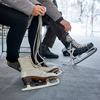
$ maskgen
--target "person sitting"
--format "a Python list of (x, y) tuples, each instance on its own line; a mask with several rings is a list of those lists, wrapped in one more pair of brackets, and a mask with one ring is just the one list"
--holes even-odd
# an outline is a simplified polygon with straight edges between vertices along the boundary
[[(72, 43), (73, 47), (77, 50), (74, 51), (74, 56), (79, 55), (77, 54), (81, 54), (87, 51), (91, 48), (93, 47), (93, 43), (81, 44), (77, 43), (70, 35), (67, 30), (67, 33), (62, 25), (56, 22), (46, 14), (43, 16), (43, 25), (47, 25), (48, 27), (44, 38), (42, 42), (41, 41), (40, 49), (41, 50), (39, 50), (42, 57), (51, 58), (58, 58), (59, 56), (59, 55), (52, 53), (49, 48), (52, 48), (54, 44), (56, 37), (58, 37), (58, 38), (64, 46), (67, 50), (69, 48), (69, 44)], [(56, 6), (57, 8), (57, 4), (56, 0), (52, 0), (53, 2)], [(69, 52), (68, 53), (66, 49), (66, 54), (64, 55), (68, 56), (70, 55)], [(66, 21), (65, 19), (64, 21)], [(69, 22), (68, 23), (69, 25)]]
[[(46, 79), (51, 78), (57, 78), (57, 75), (53, 73), (48, 73), (55, 70), (57, 71), (58, 69), (58, 67), (50, 67), (44, 68), (44, 61), (42, 57), (38, 54), (38, 46), (40, 42), (40, 38), (38, 38), (41, 30), (42, 24), (42, 18), (41, 18), (46, 12), (46, 7), (42, 6), (43, 5), (39, 2), (35, 0), (31, 1), (27, 0), (0, 0), (0, 24), (5, 25), (10, 27), (7, 36), (7, 42), (6, 40), (7, 46), (7, 53), (6, 57), (7, 63), (8, 66), (17, 70), (17, 71), (21, 71), (21, 77), (24, 81), (23, 80), (24, 84), (27, 84), (29, 80), (27, 77), (28, 76), (30, 76), (30, 78), (32, 77), (33, 80), (37, 80), (46, 81)], [(19, 55), (19, 52), (20, 46), (22, 42), (24, 35), (27, 29), (27, 26), (28, 28), (28, 38), (30, 46), (31, 52), (31, 56), (23, 57), (22, 59)], [(29, 26), (29, 28), (28, 25), (29, 19), (32, 16), (31, 22)], [(41, 24), (41, 28), (40, 26)], [(31, 74), (31, 76), (29, 75)], [(29, 66), (30, 65), (32, 66)]]

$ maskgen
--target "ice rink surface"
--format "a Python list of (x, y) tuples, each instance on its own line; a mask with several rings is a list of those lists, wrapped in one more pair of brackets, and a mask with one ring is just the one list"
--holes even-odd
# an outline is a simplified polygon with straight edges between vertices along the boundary
[[(60, 80), (60, 84), (59, 84), (55, 86), (45, 88), (34, 90), (22, 92), (21, 89), (25, 87), (22, 82), (21, 78), (20, 77), (20, 73), (15, 70), (8, 67), (6, 63), (6, 57), (4, 53), (0, 58), (0, 100), (100, 100), (100, 37), (80, 36), (74, 36), (73, 34), (73, 39), (74, 37), (76, 41), (82, 44), (90, 42), (93, 42), (95, 46), (98, 49), (96, 53), (82, 62), (75, 66), (71, 66), (67, 65), (67, 61), (71, 58), (67, 57), (65, 57), (63, 56), (61, 51), (63, 47), (63, 46), (59, 40), (57, 39), (51, 51), (57, 54), (59, 54), (59, 58), (57, 59), (46, 59), (45, 57), (45, 61), (47, 65), (51, 66), (55, 65), (59, 67), (59, 69), (63, 71), (61, 75), (59, 75), (58, 79)], [(24, 53), (26, 54), (20, 54), (20, 56), (25, 56), (30, 54), (28, 53)]]

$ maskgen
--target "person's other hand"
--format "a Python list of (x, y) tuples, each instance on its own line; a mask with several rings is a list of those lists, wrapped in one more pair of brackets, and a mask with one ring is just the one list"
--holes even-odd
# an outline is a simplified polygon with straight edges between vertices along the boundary
[(71, 31), (71, 26), (69, 22), (65, 20), (63, 20), (59, 23), (62, 24), (65, 28), (65, 32)]
[(39, 15), (44, 16), (44, 15), (46, 12), (46, 7), (38, 5), (35, 5), (33, 10), (31, 14), (31, 15), (38, 16)]

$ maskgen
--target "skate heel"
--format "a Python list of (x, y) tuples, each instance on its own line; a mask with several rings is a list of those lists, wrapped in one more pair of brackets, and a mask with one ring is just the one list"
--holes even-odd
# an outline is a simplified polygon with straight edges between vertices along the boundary
[(25, 77), (23, 78), (22, 79), (22, 80), (25, 86), (26, 85), (33, 83), (32, 82), (32, 81), (31, 77)]

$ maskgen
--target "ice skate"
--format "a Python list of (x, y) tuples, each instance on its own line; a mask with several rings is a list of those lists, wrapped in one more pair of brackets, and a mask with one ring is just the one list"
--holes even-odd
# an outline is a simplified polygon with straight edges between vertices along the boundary
[(74, 40), (68, 35), (67, 38), (68, 41), (65, 45), (66, 48), (62, 49), (63, 55), (66, 56), (70, 56), (71, 58), (70, 62), (72, 63), (70, 64), (77, 64), (84, 60), (93, 54), (98, 50), (96, 49), (98, 48), (94, 47), (93, 43), (83, 44), (82, 45), (78, 43)]
[[(39, 68), (39, 69), (48, 73), (48, 72), (55, 73), (56, 73), (57, 77), (58, 76), (63, 72), (56, 67), (57, 66), (49, 67), (42, 67), (39, 65), (34, 66), (38, 68)], [(39, 81), (36, 83), (36, 86), (43, 84), (45, 82)], [(50, 82), (56, 79), (50, 79), (49, 82), (47, 80), (48, 83), (46, 84), (50, 84)], [(57, 81), (59, 81), (58, 78)]]
[[(65, 44), (65, 48), (62, 49), (62, 52), (64, 56), (70, 56), (70, 54), (67, 50), (66, 48), (68, 48), (70, 44), (70, 42), (73, 47), (78, 49), (79, 50), (74, 52), (74, 56), (78, 56), (76, 55), (81, 54), (87, 51), (93, 47), (94, 46), (93, 43), (89, 42), (91, 43), (84, 44), (80, 44), (78, 43), (73, 39), (72, 38), (69, 34), (66, 36), (66, 40), (69, 42)], [(79, 52), (78, 53), (78, 51), (79, 51)]]
[(93, 47), (86, 52), (73, 58), (73, 63), (76, 64), (80, 63), (81, 62), (93, 54), (97, 51), (97, 48), (95, 47)]
[[(42, 65), (39, 63), (37, 64), (35, 64), (35, 67), (45, 72), (50, 73), (48, 72), (52, 73), (56, 73), (57, 75), (57, 76), (61, 74), (63, 72), (60, 70), (59, 69), (57, 66), (47, 67), (40, 66)], [(33, 65), (34, 66), (34, 62)]]
[[(20, 62), (21, 70), (21, 77), (23, 81), (24, 85), (27, 85), (27, 88), (22, 89), (22, 91), (34, 89), (37, 89), (46, 87), (56, 85), (59, 83), (59, 79), (58, 81), (57, 76), (55, 73), (47, 73), (43, 71), (38, 68), (37, 67), (36, 65), (35, 67), (35, 63), (33, 67), (33, 63), (30, 57), (31, 56), (25, 56), (27, 57), (19, 58), (18, 57), (19, 64)], [(31, 87), (30, 85), (32, 82), (32, 80), (38, 80), (43, 82), (47, 82), (47, 84), (45, 85)], [(55, 83), (49, 83), (49, 79), (57, 79), (57, 82)]]
[(75, 64), (77, 64), (81, 62), (93, 54), (97, 51), (97, 48), (95, 47), (91, 47), (91, 48), (86, 50), (86, 47), (78, 48), (74, 47), (73, 44), (70, 43), (70, 47), (67, 49), (66, 49), (69, 54), (70, 54), (71, 60), (69, 62), (72, 64), (70, 65)]

